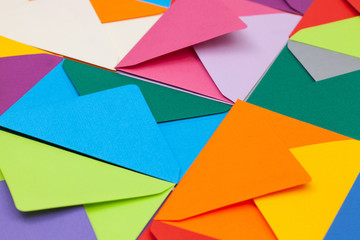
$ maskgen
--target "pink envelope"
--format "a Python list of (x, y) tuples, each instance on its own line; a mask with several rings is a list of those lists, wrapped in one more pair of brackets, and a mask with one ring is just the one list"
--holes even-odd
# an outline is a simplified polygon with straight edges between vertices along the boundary
[(247, 29), (230, 33), (194, 46), (194, 49), (218, 88), (224, 96), (233, 101), (240, 99), (245, 101), (253, 89), (266, 71), (286, 44), (290, 34), (301, 18), (300, 16), (273, 9), (256, 3), (239, 0), (225, 0), (226, 4), (232, 7), (240, 17), (247, 25)]
[(217, 37), (234, 31), (246, 28), (246, 26), (238, 17), (235, 13), (226, 6), (222, 0), (177, 0), (164, 14), (159, 20), (134, 47), (117, 66), (116, 69), (144, 77), (211, 97), (225, 101), (228, 101), (217, 89), (196, 55), (191, 49), (183, 50), (188, 47)]

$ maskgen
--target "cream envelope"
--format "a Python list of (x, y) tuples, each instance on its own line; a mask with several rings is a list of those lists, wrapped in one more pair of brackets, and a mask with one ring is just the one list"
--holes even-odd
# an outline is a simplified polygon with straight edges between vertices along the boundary
[[(160, 16), (154, 16), (102, 24), (96, 14), (89, 0), (80, 0), (76, 1), (66, 0), (54, 0), (50, 1), (42, 0), (33, 1), (11, 0), (0, 0), (0, 35), (36, 47), (68, 57), (93, 64), (104, 68), (113, 69), (116, 65), (157, 20)], [(123, 35), (119, 38), (119, 31)]]
[(174, 184), (130, 171), (126, 169), (118, 167), (85, 157), (35, 141), (1, 131), (0, 136), (0, 167), (9, 188), (17, 209), (25, 212), (79, 205), (84, 205), (94, 229), (98, 239), (133, 239), (137, 237), (171, 190)]

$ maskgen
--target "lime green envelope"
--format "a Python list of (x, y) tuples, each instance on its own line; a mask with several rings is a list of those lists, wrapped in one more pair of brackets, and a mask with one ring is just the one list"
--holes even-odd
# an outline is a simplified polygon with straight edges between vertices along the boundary
[(360, 139), (360, 127), (359, 123), (360, 115), (360, 100), (359, 96), (360, 88), (360, 71), (357, 71), (316, 82), (312, 78), (309, 74), (297, 60), (289, 50), (285, 47), (253, 92), (249, 98), (248, 102), (291, 117), (353, 138)]
[(25, 212), (79, 205), (84, 205), (94, 229), (98, 239), (135, 239), (145, 226), (173, 188), (174, 184), (82, 156), (38, 142), (2, 131), (0, 131), (0, 168), (6, 181), (18, 210)]
[(137, 85), (140, 89), (145, 98), (154, 117), (158, 123), (163, 122), (190, 118), (210, 115), (214, 114), (223, 113), (231, 109), (231, 105), (206, 98), (159, 85), (123, 75), (98, 68), (77, 62), (66, 59), (65, 60), (62, 67), (75, 87), (80, 96), (130, 84)]

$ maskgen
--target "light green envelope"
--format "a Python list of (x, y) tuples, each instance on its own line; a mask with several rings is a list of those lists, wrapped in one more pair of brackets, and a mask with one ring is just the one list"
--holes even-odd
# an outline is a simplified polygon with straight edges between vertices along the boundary
[(134, 239), (138, 236), (172, 189), (174, 184), (125, 169), (82, 156), (35, 141), (2, 131), (0, 131), (0, 168), (7, 183), (17, 208), (21, 211), (32, 211), (78, 205), (84, 205), (94, 229), (98, 239)]

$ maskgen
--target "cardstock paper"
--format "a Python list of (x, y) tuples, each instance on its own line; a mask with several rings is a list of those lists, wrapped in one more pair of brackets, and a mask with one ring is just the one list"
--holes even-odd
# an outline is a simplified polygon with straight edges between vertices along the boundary
[(358, 58), (325, 49), (316, 47), (306, 44), (289, 40), (288, 47), (291, 52), (313, 78), (316, 81), (318, 81), (334, 77), (351, 72), (360, 70), (360, 58)]
[(313, 79), (288, 49), (286, 46), (249, 98), (248, 102), (288, 116), (293, 118), (298, 119), (353, 138), (360, 139), (360, 130), (358, 120), (360, 117), (360, 112), (357, 107), (360, 103), (358, 103), (358, 93), (360, 89), (360, 71), (353, 72), (322, 81), (316, 82)]
[(333, 51), (348, 55), (355, 57), (360, 58), (360, 46), (359, 42), (360, 32), (360, 16), (355, 17), (343, 20), (301, 30), (291, 37), (291, 40), (303, 43)]
[(82, 156), (44, 144), (4, 132), (0, 132), (1, 151), (0, 166), (3, 170), (17, 208), (44, 209), (51, 207), (58, 208), (69, 204), (74, 205), (98, 201), (84, 206), (98, 239), (134, 239), (138, 236), (172, 189), (174, 185), (170, 183)]
[[(300, 12), (289, 5), (288, 1), (284, 0), (249, 0), (253, 2), (254, 2), (277, 9), (287, 12), (296, 14), (300, 14)], [(301, 1), (303, 0), (298, 0)]]
[(360, 2), (356, 0), (345, 0), (354, 8), (355, 8), (356, 11), (360, 13)]
[(0, 57), (5, 57), (21, 55), (26, 55), (35, 54), (46, 53), (45, 51), (20, 43), (4, 37), (0, 35)]
[(87, 216), (84, 207), (81, 206), (54, 210), (49, 210), (40, 212), (26, 213), (19, 212), (15, 207), (10, 193), (5, 181), (0, 181), (0, 232), (1, 239), (5, 240), (22, 239), (27, 239), (46, 240), (50, 239), (59, 240), (67, 239), (71, 240), (86, 239), (93, 240), (97, 239), (93, 229)]
[(72, 85), (62, 70), (62, 66), (58, 65), (59, 69), (55, 69), (26, 94), (4, 114), (0, 118), (0, 125), (6, 128), (88, 155), (105, 161), (172, 182), (177, 182), (179, 178), (179, 167), (159, 129), (138, 87), (129, 85), (79, 97)]
[[(35, 54), (33, 55), (27, 55), (7, 57), (0, 58), (0, 74), (1, 72), (0, 82), (1, 86), (0, 91), (0, 116), (17, 101), (39, 81), (55, 67), (62, 61), (62, 58), (52, 55), (46, 54)], [(9, 45), (6, 46), (10, 47)]]
[(117, 66), (117, 68), (135, 65), (152, 59), (193, 45), (216, 37), (236, 30), (244, 29), (247, 26), (229, 9), (221, 1), (213, 0), (208, 0), (206, 5), (200, 0), (177, 0), (135, 46)]
[(228, 111), (231, 107), (230, 105), (211, 100), (165, 87), (152, 83), (143, 81), (90, 66), (69, 60), (65, 60), (63, 66), (64, 70), (71, 80), (80, 96), (113, 88), (130, 84), (137, 85), (140, 89), (146, 100), (153, 115), (157, 122), (162, 122), (189, 118), (221, 113)]
[(360, 209), (359, 205), (360, 197), (360, 180), (359, 175), (350, 191), (340, 209), (333, 222), (324, 239), (326, 240), (347, 239), (360, 239), (360, 232), (358, 227), (360, 223), (359, 218)]
[(238, 99), (245, 100), (253, 88), (274, 60), (288, 40), (288, 36), (296, 25), (300, 19), (300, 16), (284, 13), (282, 14), (271, 14), (241, 17), (241, 18), (249, 27), (243, 30), (234, 32), (197, 45), (194, 48), (202, 62), (222, 94), (234, 102)]
[(241, 16), (245, 16), (260, 15), (278, 13), (284, 13), (283, 11), (260, 4), (246, 0), (223, 0), (226, 5), (235, 12), (236, 15)]
[(142, 0), (140, 1), (146, 2), (160, 6), (168, 8), (166, 7), (170, 7), (171, 1), (172, 0)]
[(306, 185), (255, 199), (255, 202), (274, 232), (278, 239), (310, 239), (323, 239), (330, 226), (346, 197), (360, 170), (360, 165), (358, 160), (360, 156), (360, 142), (355, 140), (346, 140), (319, 144), (292, 149), (290, 150), (296, 158), (312, 177), (312, 181)]
[(106, 23), (130, 19), (150, 16), (160, 14), (166, 11), (167, 8), (144, 2), (146, 1), (130, 0), (90, 0), (91, 3), (95, 10), (97, 15), (102, 23)]

